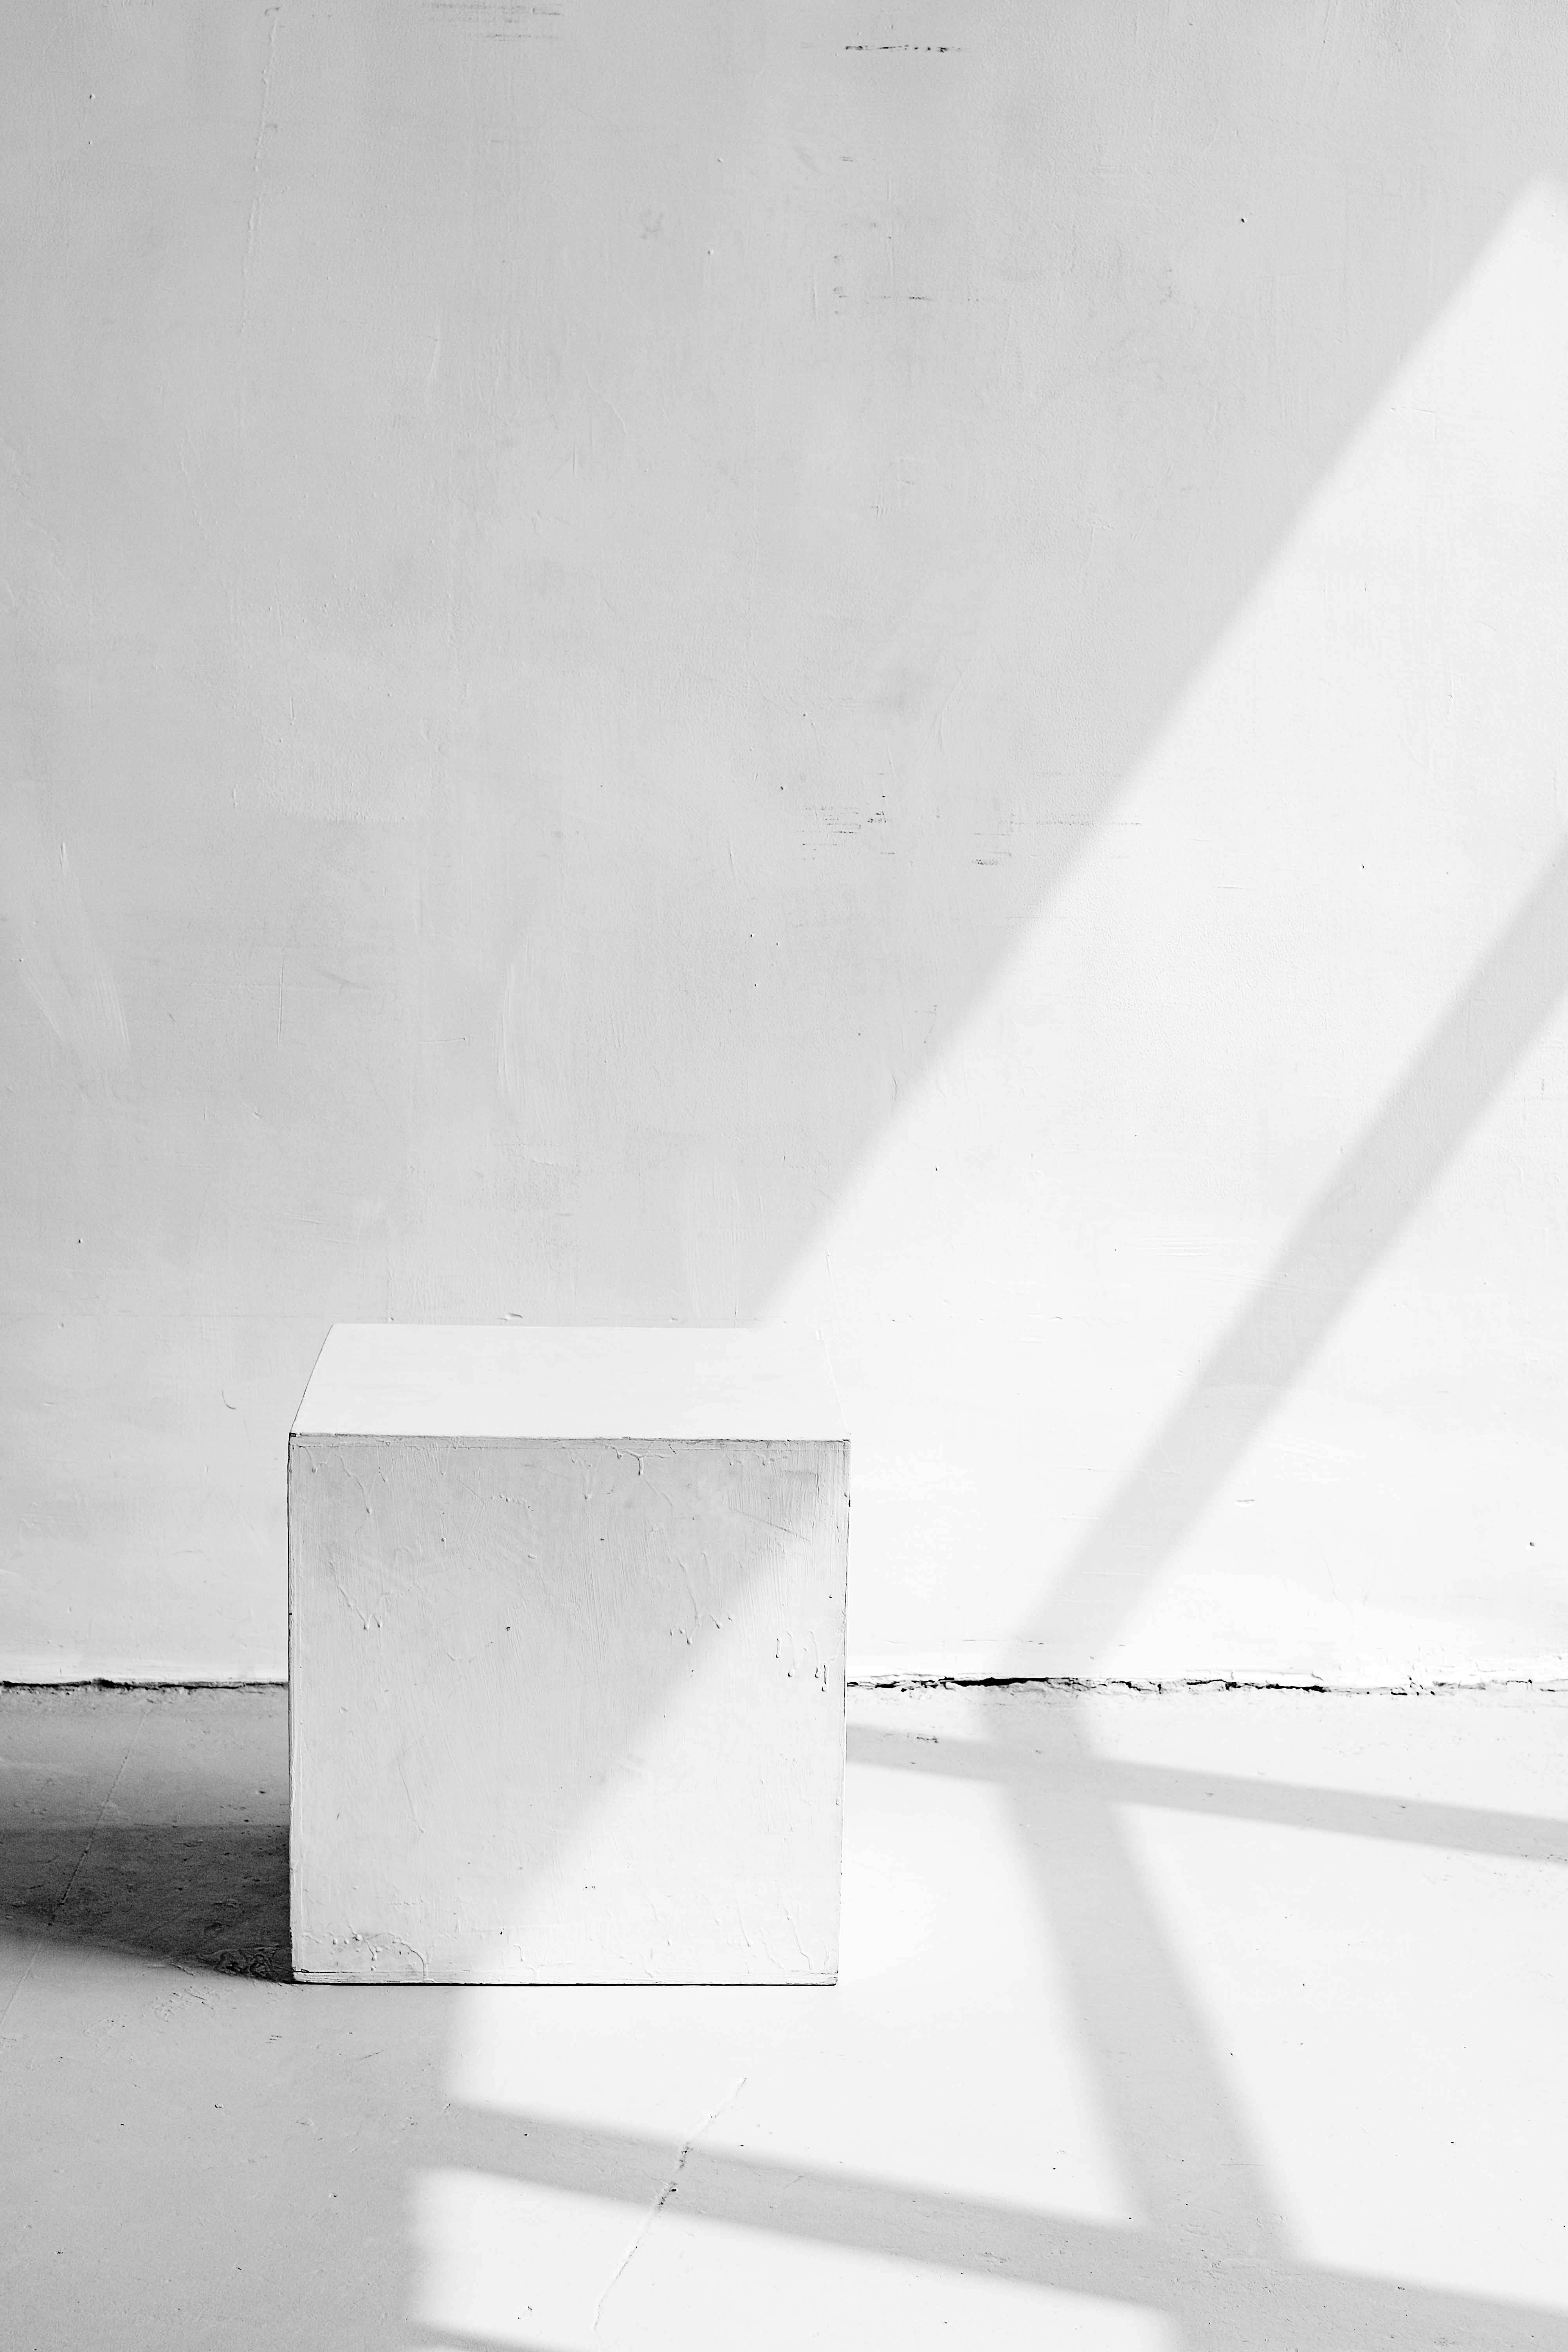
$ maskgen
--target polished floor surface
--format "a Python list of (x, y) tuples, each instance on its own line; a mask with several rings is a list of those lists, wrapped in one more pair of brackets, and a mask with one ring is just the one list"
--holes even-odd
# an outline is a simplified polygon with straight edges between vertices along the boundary
[(1235, 2347), (1235, 2352), (1568, 2347), (1568, 1697), (1513, 1691), (1402, 1698), (1225, 1691), (1096, 1695), (999, 1690), (851, 1694), (842, 1982), (834, 1990), (310, 1988), (287, 1981), (286, 1708), (281, 1692), (0, 1694), (0, 2336), (9, 2351), (253, 2347), (269, 2351), (798, 2352), (798, 2347)]

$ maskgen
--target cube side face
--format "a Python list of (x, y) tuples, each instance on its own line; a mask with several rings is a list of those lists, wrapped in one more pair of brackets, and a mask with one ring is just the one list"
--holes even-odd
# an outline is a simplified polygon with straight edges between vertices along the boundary
[(842, 1822), (844, 1647), (848, 1506), (847, 1442), (375, 1439), (295, 1435), (289, 1445), (291, 1923), (296, 1975), (315, 1980), (826, 1982), (837, 1974)]

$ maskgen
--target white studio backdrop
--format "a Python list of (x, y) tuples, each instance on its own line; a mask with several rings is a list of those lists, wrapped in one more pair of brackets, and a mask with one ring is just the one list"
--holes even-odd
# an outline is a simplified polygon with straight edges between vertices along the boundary
[(329, 1322), (338, 1318), (820, 1325), (854, 1430), (850, 1669), (1388, 1681), (1564, 1672), (1568, 897), (1568, 132), (1559, 120), (1568, 23), (1555, 8), (1189, 10), (1012, 5), (847, 19), (841, 6), (416, 5), (124, 11), (90, 0), (67, 21), (14, 10), (0, 26), (0, 493), (3, 1325), (0, 1674), (265, 1677), (284, 1668), (284, 1434)]

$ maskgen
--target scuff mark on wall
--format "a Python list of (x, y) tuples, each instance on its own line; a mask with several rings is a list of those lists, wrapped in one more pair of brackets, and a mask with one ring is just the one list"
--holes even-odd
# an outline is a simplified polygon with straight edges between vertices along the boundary
[(239, 332), (244, 336), (248, 321), (251, 276), (258, 232), (263, 187), (262, 162), (263, 147), (268, 131), (278, 126), (269, 121), (277, 38), (282, 12), (280, 5), (265, 9), (268, 30), (256, 138), (252, 155), (250, 204), (247, 218), (247, 239), (242, 272)]

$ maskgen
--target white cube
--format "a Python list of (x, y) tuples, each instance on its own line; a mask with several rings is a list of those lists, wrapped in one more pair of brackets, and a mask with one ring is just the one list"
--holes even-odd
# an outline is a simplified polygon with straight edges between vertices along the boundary
[(837, 1973), (849, 1444), (820, 1344), (792, 1333), (337, 1325), (329, 1337), (289, 1439), (291, 1934), (295, 1976), (310, 1981), (832, 1982)]

